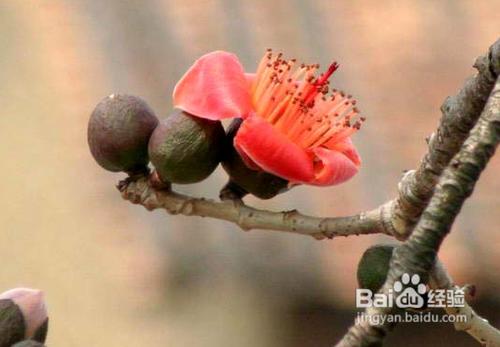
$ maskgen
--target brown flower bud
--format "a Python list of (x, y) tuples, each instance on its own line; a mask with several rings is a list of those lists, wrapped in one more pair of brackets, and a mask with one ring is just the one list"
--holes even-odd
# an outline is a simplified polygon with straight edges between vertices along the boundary
[(151, 108), (141, 99), (135, 96), (114, 94), (103, 99), (95, 108), (90, 118), (88, 128), (88, 141), (91, 153), (99, 165), (107, 170), (115, 172), (121, 171), (130, 172), (143, 171), (149, 162), (147, 150), (149, 139), (158, 122), (157, 118)]

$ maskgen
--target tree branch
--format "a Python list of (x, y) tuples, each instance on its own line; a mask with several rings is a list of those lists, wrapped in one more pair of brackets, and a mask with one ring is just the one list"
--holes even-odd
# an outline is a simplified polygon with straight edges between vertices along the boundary
[(202, 198), (195, 198), (174, 192), (169, 188), (159, 189), (151, 179), (146, 174), (135, 177), (130, 177), (120, 182), (117, 187), (120, 191), (123, 198), (137, 204), (141, 204), (149, 210), (161, 208), (174, 215), (179, 214), (191, 216), (209, 217), (228, 221), (236, 224), (244, 230), (259, 229), (282, 231), (312, 236), (319, 239), (327, 237), (355, 235), (376, 233), (381, 231), (379, 210), (364, 212), (354, 216), (331, 218), (324, 218), (314, 217), (302, 214), (295, 210), (279, 212), (273, 212), (250, 207), (239, 201), (218, 201)]
[(441, 107), (442, 114), (437, 131), (431, 135), (428, 141), (429, 148), (418, 169), (407, 173), (399, 185), (399, 197), (392, 201), (389, 207), (390, 212), (385, 214), (391, 216), (384, 225), (389, 229), (384, 231), (402, 240), (407, 238), (432, 195), (438, 179), (444, 169), (463, 144), (480, 115), (487, 101), (496, 79), (500, 72), (500, 38), (490, 47), (488, 55), (477, 58), (474, 66), (478, 71), (477, 75), (468, 79), (462, 89), (455, 96), (449, 97), (445, 100)]
[(429, 149), (417, 170), (407, 172), (399, 184), (399, 197), (372, 210), (351, 216), (331, 218), (322, 218), (303, 215), (296, 211), (276, 212), (255, 209), (240, 202), (218, 202), (211, 200), (190, 197), (165, 190), (161, 190), (153, 185), (147, 183), (145, 177), (125, 180), (118, 185), (125, 199), (144, 205), (148, 209), (162, 208), (172, 214), (180, 214), (215, 218), (233, 222), (245, 230), (262, 229), (290, 232), (309, 235), (319, 239), (353, 235), (382, 233), (395, 236), (400, 239), (405, 239), (425, 206), (443, 169), (459, 149), (479, 115), (493, 86), (496, 74), (500, 71), (500, 39), (490, 49), (488, 56), (478, 58), (475, 65), (479, 72), (474, 78), (469, 79), (457, 95), (446, 100), (442, 107), (443, 114), (437, 132), (430, 137)]
[[(479, 177), (500, 142), (500, 79), (497, 80), (486, 105), (478, 121), (457, 155), (452, 160), (443, 173), (433, 195), (408, 240), (399, 246), (395, 248), (386, 282), (380, 292), (388, 294), (393, 285), (404, 273), (417, 274), (426, 281), (428, 274), (435, 264), (437, 252), (443, 240), (448, 233), (465, 200), (470, 196)], [(370, 319), (358, 321), (347, 333), (337, 345), (342, 347), (363, 346), (376, 346), (381, 345), (383, 338), (391, 327), (386, 323), (375, 324)], [(369, 308), (366, 313), (370, 315), (384, 315), (393, 312), (393, 308)]]

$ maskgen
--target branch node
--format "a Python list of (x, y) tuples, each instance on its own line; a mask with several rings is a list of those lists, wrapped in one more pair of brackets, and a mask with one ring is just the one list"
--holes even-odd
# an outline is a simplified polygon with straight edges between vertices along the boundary
[(157, 190), (165, 190), (170, 191), (171, 189), (171, 183), (162, 181), (159, 176), (156, 170), (149, 175), (149, 180), (151, 187), (152, 187)]

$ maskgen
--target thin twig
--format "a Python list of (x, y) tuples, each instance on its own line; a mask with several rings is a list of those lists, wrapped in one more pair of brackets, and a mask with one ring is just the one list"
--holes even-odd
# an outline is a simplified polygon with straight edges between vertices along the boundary
[[(482, 345), (489, 347), (496, 347), (500, 346), (500, 331), (494, 327), (485, 319), (481, 317), (473, 310), (469, 304), (465, 301), (463, 307), (445, 307), (445, 310), (448, 315), (459, 317), (464, 315), (467, 319), (465, 322), (459, 319), (455, 319), (454, 326), (457, 331), (463, 331), (467, 333), (477, 340)], [(455, 285), (453, 281), (441, 262), (437, 261), (430, 274), (430, 279), (429, 283), (432, 288), (437, 289), (448, 289), (463, 290)]]
[(177, 193), (169, 189), (159, 189), (154, 186), (154, 182), (144, 175), (124, 180), (118, 184), (118, 188), (122, 194), (123, 198), (137, 204), (141, 204), (150, 210), (161, 208), (172, 214), (179, 214), (191, 216), (209, 217), (228, 221), (236, 224), (244, 230), (259, 229), (282, 231), (312, 236), (319, 239), (340, 236), (367, 234), (377, 233), (381, 230), (379, 210), (370, 211), (347, 217), (329, 218), (314, 217), (302, 214), (295, 210), (279, 212), (273, 212), (254, 208), (246, 205), (240, 201), (218, 201), (202, 198), (196, 198)]

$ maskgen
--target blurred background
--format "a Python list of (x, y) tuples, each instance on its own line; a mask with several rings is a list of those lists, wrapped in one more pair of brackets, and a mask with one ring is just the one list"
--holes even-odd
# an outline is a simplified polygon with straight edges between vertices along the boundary
[[(1, 0), (0, 5), (0, 152), (1, 160), (0, 183), (0, 291), (20, 285), (44, 289), (50, 312), (49, 346), (101, 346), (331, 346), (354, 320), (355, 267), (364, 249), (375, 242), (394, 242), (384, 236), (352, 237), (320, 242), (300, 236), (264, 231), (241, 232), (236, 226), (220, 221), (167, 215), (161, 211), (151, 212), (122, 200), (114, 186), (124, 175), (105, 172), (91, 158), (86, 139), (87, 119), (98, 100), (116, 91), (138, 95), (147, 100), (161, 118), (171, 110), (171, 93), (177, 80), (198, 56), (220, 48), (236, 53), (251, 72), (268, 46), (309, 63), (327, 64), (335, 58), (342, 67), (335, 75), (332, 84), (354, 95), (368, 121), (354, 139), (365, 162), (360, 173), (345, 185), (329, 188), (299, 187), (268, 202), (247, 198), (249, 204), (276, 210), (297, 208), (306, 214), (338, 216), (370, 209), (395, 196), (397, 183), (403, 171), (415, 167), (426, 150), (424, 138), (436, 128), (441, 102), (460, 88), (465, 78), (473, 73), (472, 64), (499, 37), (499, 1), (313, 1), (155, 0), (149, 1), (51, 0)], [(500, 213), (499, 182), (500, 158), (493, 159), (444, 244), (440, 256), (458, 283), (476, 283), (479, 292), (472, 305), (495, 325), (500, 326)], [(399, 327), (387, 340), (387, 346), (453, 345), (475, 347), (475, 342), (465, 333), (455, 333), (450, 324), (409, 324)], [(215, 197), (227, 178), (220, 167), (207, 182), (177, 188), (197, 196)]]

